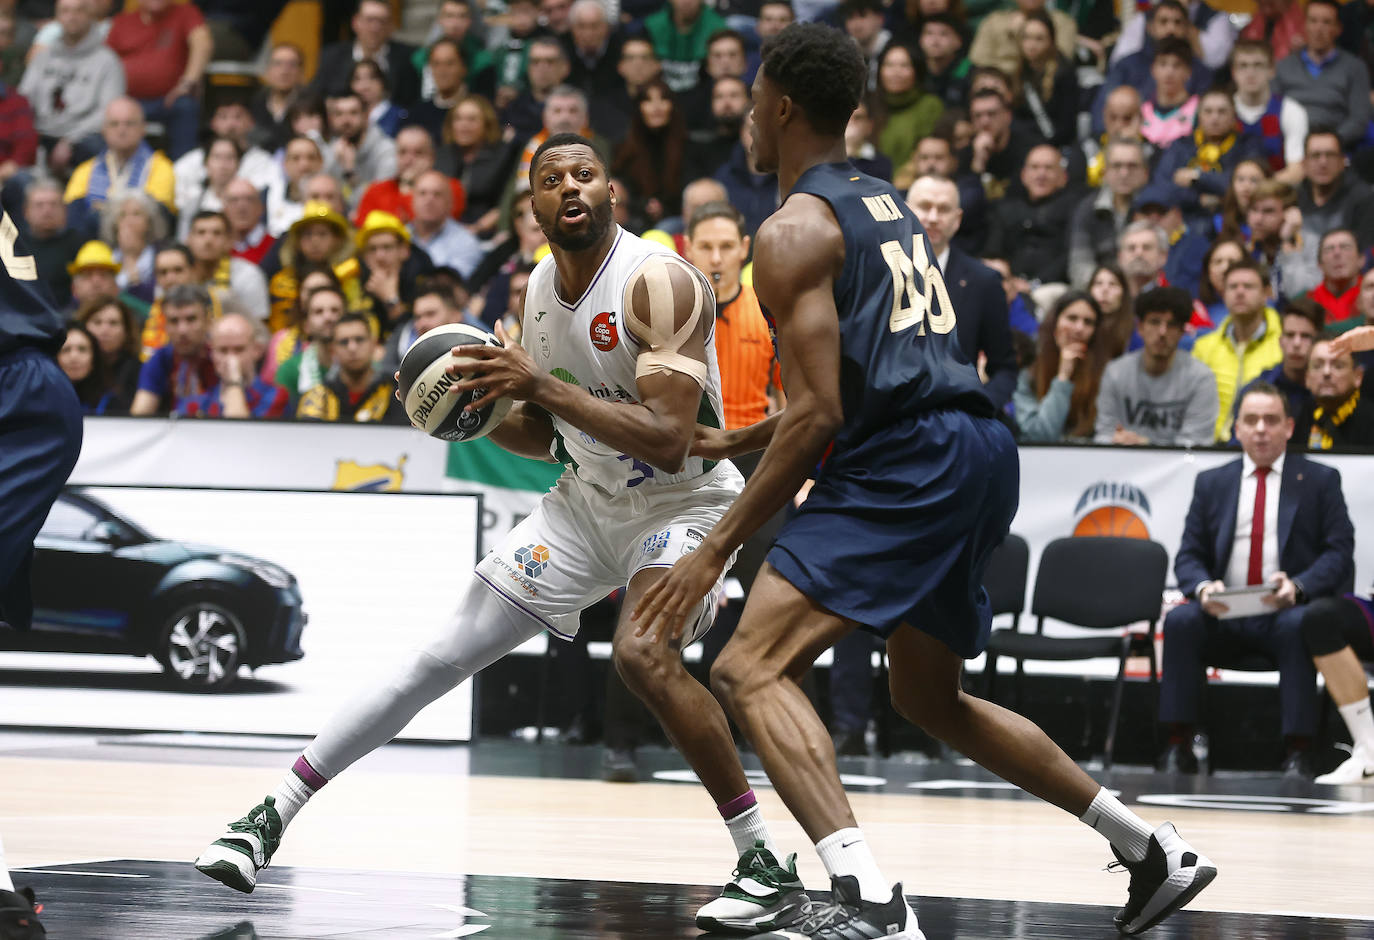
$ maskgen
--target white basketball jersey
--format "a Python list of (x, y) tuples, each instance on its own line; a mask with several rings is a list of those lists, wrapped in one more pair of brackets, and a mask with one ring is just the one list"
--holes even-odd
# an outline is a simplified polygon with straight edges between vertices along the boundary
[[(522, 343), (541, 369), (604, 400), (637, 404), (636, 360), (643, 347), (623, 324), (626, 286), (638, 268), (651, 255), (665, 254), (681, 260), (675, 253), (654, 242), (641, 239), (617, 226), (615, 243), (583, 296), (572, 304), (557, 295), (557, 274), (552, 254), (539, 263), (528, 280), (522, 327)], [(677, 484), (700, 476), (715, 465), (698, 457), (689, 457), (682, 472), (671, 475), (609, 447), (565, 421), (554, 416), (555, 433), (554, 456), (571, 464), (578, 477), (612, 495), (634, 487), (641, 493), (653, 487)], [(723, 410), (712, 320), (706, 347), (708, 378), (697, 415), (697, 423), (723, 428)], [(699, 271), (682, 261), (701, 281), (706, 298), (714, 298), (710, 281)]]

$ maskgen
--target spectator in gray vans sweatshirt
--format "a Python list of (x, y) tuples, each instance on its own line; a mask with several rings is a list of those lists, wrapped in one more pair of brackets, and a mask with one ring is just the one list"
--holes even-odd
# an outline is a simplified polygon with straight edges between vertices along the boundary
[(97, 26), (91, 0), (58, 0), (55, 16), (62, 33), (52, 44), (39, 48), (26, 70), (17, 90), (29, 100), (34, 112), (36, 129), (47, 152), (47, 169), (64, 179), (75, 166), (96, 155), (105, 146), (100, 136), (108, 104), (125, 93), (125, 71), (118, 56), (104, 44), (104, 34)]
[(1179, 342), (1192, 314), (1192, 298), (1182, 288), (1164, 287), (1142, 292), (1135, 305), (1138, 329), (1145, 346), (1111, 361), (1103, 372), (1097, 403), (1095, 442), (1131, 445), (1198, 446), (1212, 443), (1219, 404), (1216, 383), (1210, 368), (1190, 355), (1177, 353)]

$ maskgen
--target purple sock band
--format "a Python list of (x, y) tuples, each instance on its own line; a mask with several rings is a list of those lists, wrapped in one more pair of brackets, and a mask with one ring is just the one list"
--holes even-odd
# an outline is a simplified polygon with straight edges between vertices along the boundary
[(304, 755), (300, 755), (294, 764), (292, 770), (309, 788), (318, 791), (329, 781), (322, 776), (309, 764)]
[(730, 820), (758, 804), (754, 791), (751, 789), (724, 804), (717, 807), (723, 819)]

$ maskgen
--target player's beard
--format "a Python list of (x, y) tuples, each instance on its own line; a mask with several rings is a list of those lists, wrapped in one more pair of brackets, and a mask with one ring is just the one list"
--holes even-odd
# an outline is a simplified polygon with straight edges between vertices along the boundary
[(589, 220), (584, 230), (578, 233), (569, 233), (560, 229), (560, 216), (556, 216), (550, 226), (544, 228), (545, 234), (549, 241), (565, 251), (575, 252), (585, 250), (599, 243), (610, 229), (614, 221), (613, 211), (609, 198), (588, 209)]

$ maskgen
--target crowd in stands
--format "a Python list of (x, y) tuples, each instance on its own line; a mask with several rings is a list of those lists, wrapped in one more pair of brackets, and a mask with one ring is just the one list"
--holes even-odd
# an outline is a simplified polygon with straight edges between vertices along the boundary
[[(455, 320), (519, 330), (520, 284), (548, 248), (525, 197), (530, 156), (551, 133), (578, 132), (597, 142), (614, 180), (618, 224), (681, 250), (692, 212), (709, 202), (728, 201), (750, 236), (778, 205), (777, 179), (750, 166), (748, 110), (761, 44), (795, 19), (824, 20), (849, 33), (870, 62), (869, 91), (845, 135), (850, 158), (862, 171), (893, 180), (927, 229), (956, 307), (962, 346), (983, 372), (989, 394), (1026, 441), (1177, 445), (1234, 444), (1234, 407), (1244, 386), (1261, 379), (1285, 391), (1297, 422), (1295, 450), (1374, 446), (1367, 354), (1332, 352), (1319, 339), (1374, 321), (1374, 151), (1369, 64), (1374, 61), (1374, 6), (1364, 0), (1261, 0), (1249, 14), (1229, 15), (1201, 1), (1160, 0), (1122, 23), (1111, 0), (728, 0), (488, 0), (443, 0), (421, 45), (396, 40), (398, 4), (361, 0), (342, 14), (329, 3), (313, 75), (299, 46), (267, 36), (284, 0), (0, 1), (0, 185), (34, 247), (41, 273), (73, 315), (64, 365), (91, 413), (401, 422), (377, 390), (408, 343), (426, 327)], [(258, 76), (251, 85), (213, 80), (224, 59)]]

